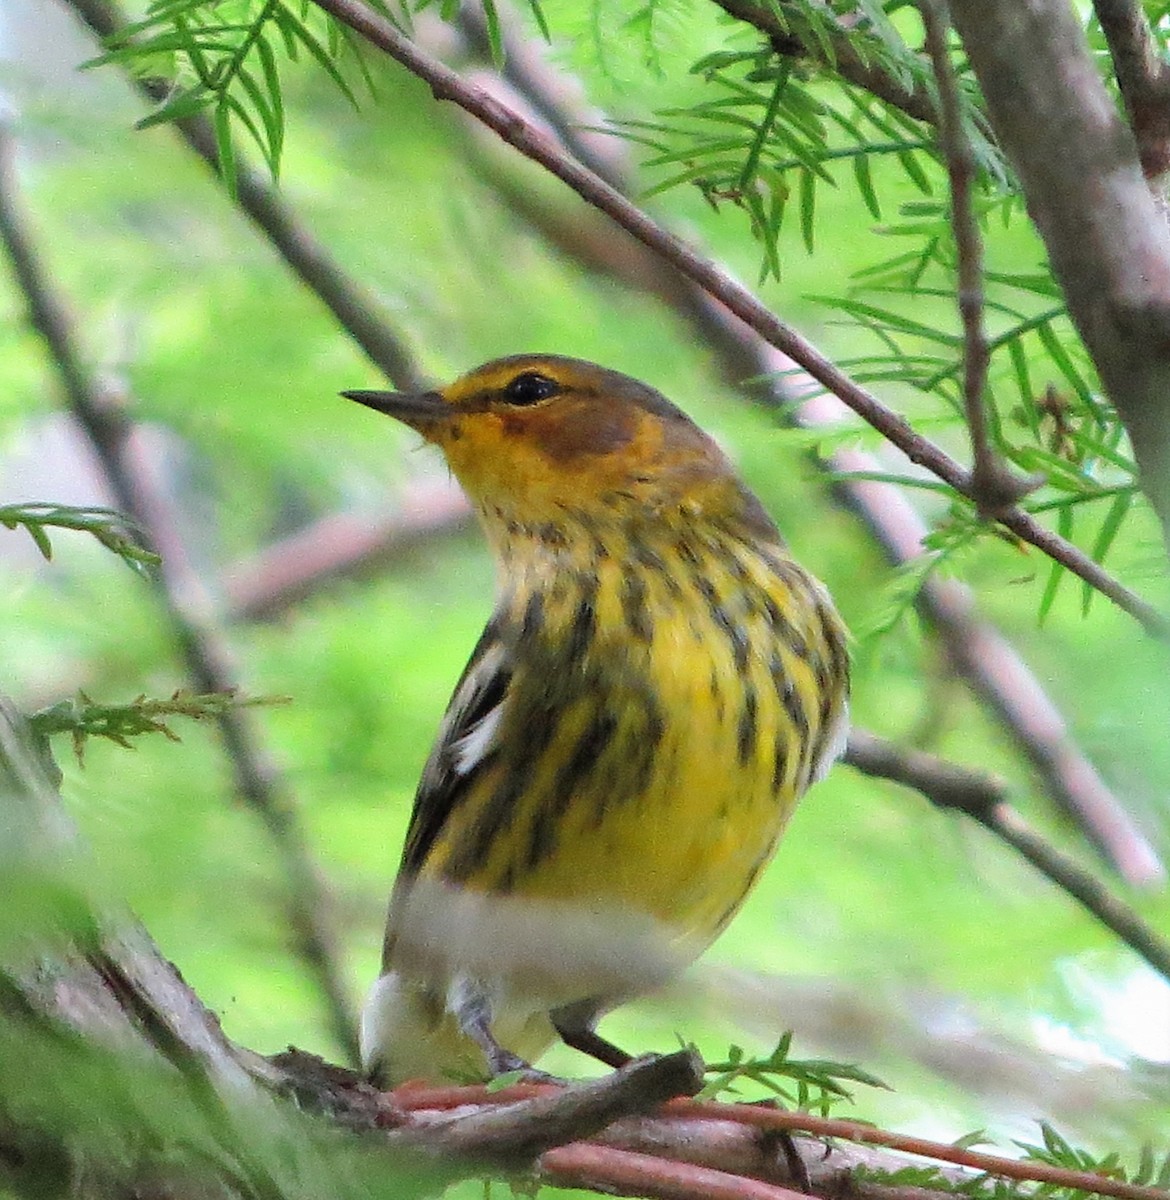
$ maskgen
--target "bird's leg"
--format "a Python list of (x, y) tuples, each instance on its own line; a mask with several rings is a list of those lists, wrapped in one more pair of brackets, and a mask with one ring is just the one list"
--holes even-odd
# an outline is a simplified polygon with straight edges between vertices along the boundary
[(594, 1025), (599, 1015), (599, 1007), (595, 1001), (585, 1001), (571, 1004), (551, 1012), (550, 1019), (556, 1031), (566, 1045), (616, 1069), (626, 1066), (634, 1057), (595, 1032)]
[(452, 989), (449, 1004), (461, 1031), (474, 1041), (484, 1054), (492, 1077), (519, 1071), (527, 1078), (544, 1080), (552, 1078), (534, 1069), (526, 1060), (499, 1044), (491, 1029), (492, 1015), (490, 1001), (482, 988), (468, 980), (460, 980)]

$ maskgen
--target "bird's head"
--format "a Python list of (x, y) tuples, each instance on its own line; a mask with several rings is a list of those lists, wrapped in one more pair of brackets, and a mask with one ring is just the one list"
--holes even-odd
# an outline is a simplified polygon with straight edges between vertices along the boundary
[(441, 448), (455, 476), (486, 517), (538, 523), (584, 512), (603, 520), (607, 512), (619, 517), (679, 508), (771, 524), (714, 441), (660, 393), (635, 379), (582, 360), (552, 355), (518, 355), (489, 362), (442, 389), (419, 393), (348, 391), (342, 395), (401, 421)]

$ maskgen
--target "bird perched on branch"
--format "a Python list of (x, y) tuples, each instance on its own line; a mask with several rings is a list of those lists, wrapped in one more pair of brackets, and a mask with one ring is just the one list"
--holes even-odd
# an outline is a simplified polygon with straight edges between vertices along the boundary
[(440, 449), (477, 511), (499, 566), (495, 609), (455, 690), (422, 776), (390, 905), (382, 968), (362, 1017), (365, 1068), (382, 1084), (466, 1071), (493, 1075), (525, 1067), (556, 1038), (614, 1067), (630, 1058), (594, 1030), (607, 1009), (670, 978), (708, 945), (735, 914), (771, 856), (795, 802), (842, 750), (847, 726), (848, 668), (845, 631), (824, 588), (790, 557), (776, 527), (711, 438), (657, 391), (631, 378), (584, 361), (550, 355), (520, 355), (488, 363), (441, 390), (412, 394), (352, 390), (343, 395), (402, 421)]

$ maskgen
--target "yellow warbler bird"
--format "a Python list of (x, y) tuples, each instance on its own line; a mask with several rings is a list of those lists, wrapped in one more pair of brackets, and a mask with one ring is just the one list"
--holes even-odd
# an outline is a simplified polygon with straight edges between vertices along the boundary
[(487, 363), (442, 390), (417, 394), (353, 391), (342, 394), (403, 422), (441, 449), (480, 517), (498, 564), (495, 609), (457, 686), (419, 784), (388, 920), (381, 973), (362, 1015), (363, 1060), (372, 1078), (384, 1084), (469, 1071), (491, 1075), (525, 1067), (556, 1038), (615, 1067), (630, 1057), (594, 1031), (600, 1015), (670, 977), (710, 943), (738, 910), (773, 850), (795, 803), (842, 750), (847, 726), (848, 668), (845, 631), (825, 589), (790, 557), (776, 527), (711, 438), (657, 391), (631, 378), (584, 361), (552, 355), (520, 355)]

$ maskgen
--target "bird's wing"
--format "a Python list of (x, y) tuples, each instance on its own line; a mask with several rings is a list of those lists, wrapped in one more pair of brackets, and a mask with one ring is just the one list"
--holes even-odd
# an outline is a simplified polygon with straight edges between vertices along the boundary
[(459, 799), (472, 782), (479, 767), (492, 758), (514, 667), (511, 653), (493, 623), (489, 624), (483, 633), (455, 689), (437, 735), (435, 745), (421, 775), (399, 870), (407, 878), (418, 871)]

